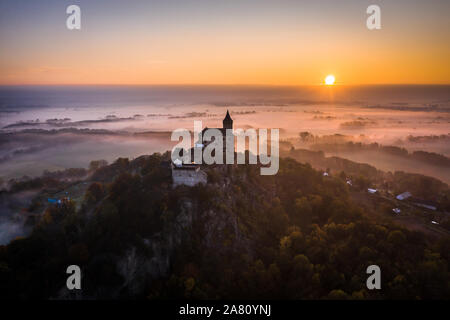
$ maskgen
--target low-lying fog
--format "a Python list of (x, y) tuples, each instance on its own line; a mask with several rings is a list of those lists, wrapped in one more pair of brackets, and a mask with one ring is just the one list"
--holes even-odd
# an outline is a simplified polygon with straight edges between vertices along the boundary
[[(450, 143), (449, 134), (450, 113), (372, 109), (354, 106), (316, 106), (312, 105), (266, 106), (235, 106), (221, 107), (209, 105), (187, 105), (162, 108), (151, 107), (92, 110), (78, 109), (48, 109), (25, 111), (2, 118), (2, 131), (0, 135), (0, 171), (3, 178), (19, 177), (25, 175), (40, 175), (44, 169), (53, 170), (72, 167), (86, 167), (92, 159), (114, 160), (118, 157), (133, 157), (154, 152), (169, 150), (173, 144), (170, 140), (170, 132), (178, 127), (193, 130), (193, 120), (203, 120), (203, 127), (219, 127), (228, 108), (231, 112), (235, 128), (280, 128), (281, 139), (295, 138), (304, 130), (316, 135), (341, 134), (352, 137), (352, 140), (367, 143), (377, 142), (384, 145), (395, 145), (404, 147), (410, 150), (424, 150), (450, 156)], [(381, 169), (390, 170), (389, 162)]]
[[(309, 88), (198, 87), (152, 88), (131, 87), (81, 88), (77, 87), (11, 88), (0, 88), (0, 176), (3, 180), (15, 177), (40, 175), (43, 170), (55, 170), (72, 167), (87, 167), (91, 160), (100, 159), (111, 161), (119, 157), (132, 157), (171, 149), (174, 143), (169, 140), (171, 131), (178, 128), (193, 130), (193, 120), (202, 120), (204, 127), (221, 127), (225, 112), (229, 109), (236, 128), (279, 128), (281, 139), (297, 139), (300, 132), (306, 131), (319, 136), (338, 134), (347, 135), (351, 140), (366, 143), (377, 142), (384, 145), (397, 145), (411, 150), (422, 150), (450, 156), (450, 103), (448, 86), (412, 87), (359, 87), (343, 89)], [(391, 161), (382, 162), (377, 163), (383, 170), (398, 170), (402, 165), (391, 166)], [(342, 156), (370, 162), (370, 157), (359, 158), (346, 154)], [(414, 170), (414, 166), (408, 166), (407, 170)]]

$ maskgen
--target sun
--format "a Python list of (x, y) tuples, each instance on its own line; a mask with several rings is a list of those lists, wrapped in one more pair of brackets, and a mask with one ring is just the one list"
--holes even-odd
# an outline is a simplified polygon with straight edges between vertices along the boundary
[(335, 83), (335, 79), (334, 75), (328, 75), (325, 79), (325, 84), (328, 85), (333, 85)]

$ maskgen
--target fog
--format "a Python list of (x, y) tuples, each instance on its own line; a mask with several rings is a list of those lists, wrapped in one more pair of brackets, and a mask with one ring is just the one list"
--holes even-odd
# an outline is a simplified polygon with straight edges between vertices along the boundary
[[(449, 133), (450, 113), (434, 111), (387, 110), (383, 108), (337, 105), (299, 105), (293, 104), (280, 106), (275, 105), (233, 106), (219, 107), (215, 105), (179, 105), (161, 108), (155, 107), (143, 107), (90, 109), (50, 110), (48, 108), (28, 110), (2, 118), (3, 129), (0, 134), (0, 176), (5, 179), (26, 175), (33, 176), (41, 174), (43, 170), (56, 170), (73, 167), (86, 167), (92, 159), (103, 159), (111, 161), (119, 157), (127, 157), (131, 158), (144, 154), (169, 150), (175, 144), (169, 140), (171, 131), (178, 128), (193, 130), (194, 120), (201, 120), (204, 127), (221, 127), (226, 110), (230, 110), (236, 128), (280, 128), (280, 139), (289, 139), (296, 143), (300, 132), (307, 131), (318, 136), (340, 134), (345, 136), (347, 141), (401, 146), (409, 150), (423, 150), (450, 156), (450, 146)], [(382, 170), (400, 170), (402, 165), (389, 166), (389, 160), (384, 163), (377, 162)], [(366, 161), (372, 157), (353, 156), (349, 154), (341, 155), (359, 161)], [(415, 170), (412, 165), (406, 169)], [(418, 165), (416, 172), (422, 171)]]
[(0, 245), (6, 244), (14, 238), (26, 235), (31, 229), (25, 225), (26, 218), (21, 209), (28, 206), (33, 198), (38, 193), (37, 189), (32, 191), (20, 192), (12, 195), (0, 194)]

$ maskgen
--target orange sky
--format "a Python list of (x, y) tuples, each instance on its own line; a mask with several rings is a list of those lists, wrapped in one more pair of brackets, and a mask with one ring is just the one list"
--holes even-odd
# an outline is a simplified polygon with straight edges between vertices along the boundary
[[(322, 84), (326, 74), (335, 74), (337, 84), (448, 84), (450, 73), (449, 19), (445, 15), (449, 7), (448, 3), (441, 1), (422, 2), (416, 6), (402, 6), (416, 1), (398, 1), (382, 5), (382, 30), (370, 31), (365, 27), (365, 1), (343, 1), (343, 6), (333, 8), (316, 6), (302, 1), (292, 8), (292, 1), (260, 1), (260, 7), (251, 6), (246, 0), (239, 5), (211, 4), (211, 2), (187, 1), (184, 8), (165, 6), (164, 2), (150, 1), (147, 7), (124, 7), (123, 3), (112, 1), (111, 7), (99, 7), (93, 2), (81, 2), (82, 14), (82, 31), (70, 31), (65, 28), (65, 4), (58, 2), (45, 8), (25, 3), (1, 9), (0, 35), (2, 40), (0, 55), (0, 84), (272, 84), (277, 85)], [(337, 6), (336, 2), (324, 1), (331, 6)]]

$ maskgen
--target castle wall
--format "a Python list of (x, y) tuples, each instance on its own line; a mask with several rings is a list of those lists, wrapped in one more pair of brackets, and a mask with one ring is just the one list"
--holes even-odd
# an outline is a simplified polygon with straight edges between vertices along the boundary
[(173, 169), (172, 171), (173, 187), (175, 187), (179, 185), (182, 185), (193, 186), (197, 184), (202, 183), (206, 184), (207, 182), (207, 174), (204, 172), (200, 170), (189, 170), (177, 169)]

